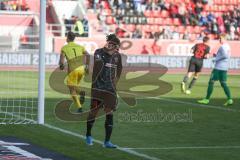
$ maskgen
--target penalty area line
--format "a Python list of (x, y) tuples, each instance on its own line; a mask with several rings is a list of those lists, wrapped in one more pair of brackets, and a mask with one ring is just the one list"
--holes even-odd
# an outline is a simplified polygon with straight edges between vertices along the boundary
[[(156, 157), (154, 157), (141, 153), (138, 152), (127, 148), (123, 148), (118, 146), (116, 149), (123, 152), (133, 155), (143, 158), (150, 160), (162, 160)], [(61, 132), (65, 134), (71, 135), (72, 136), (77, 137), (81, 139), (85, 140), (85, 136), (82, 135), (68, 130), (64, 129), (48, 124), (44, 124), (43, 126), (44, 126), (51, 129)], [(98, 144), (103, 145), (102, 141), (94, 139), (94, 142)]]
[(186, 149), (240, 149), (240, 146), (190, 146), (188, 147), (168, 147), (152, 148), (130, 148), (126, 147), (125, 149), (136, 150), (171, 150)]
[[(144, 158), (148, 160), (161, 160), (160, 158), (154, 157), (141, 153), (138, 152), (130, 149), (123, 148), (118, 146), (116, 149), (123, 152), (139, 157)], [(85, 140), (85, 136), (82, 135), (68, 130), (57, 127), (46, 123), (41, 126), (43, 126), (48, 128), (54, 130), (61, 132), (65, 134), (71, 135), (79, 138)], [(14, 117), (20, 118), (24, 118), (22, 116), (13, 114), (11, 113), (7, 113), (5, 114), (12, 115)], [(93, 141), (98, 144), (103, 145), (102, 141), (94, 139)], [(34, 123), (37, 123), (37, 121), (30, 119), (26, 118), (24, 119)], [(2, 111), (1, 109), (0, 107), (0, 111)]]

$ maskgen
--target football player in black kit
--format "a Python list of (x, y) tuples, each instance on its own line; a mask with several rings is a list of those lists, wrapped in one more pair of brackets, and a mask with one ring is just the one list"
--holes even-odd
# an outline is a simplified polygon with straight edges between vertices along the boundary
[(106, 45), (102, 48), (96, 50), (94, 54), (94, 62), (92, 78), (91, 99), (91, 110), (88, 115), (87, 124), (86, 143), (89, 145), (93, 145), (93, 139), (91, 135), (91, 130), (95, 121), (95, 119), (98, 113), (99, 109), (103, 108), (106, 114), (105, 127), (105, 136), (104, 147), (109, 148), (116, 148), (117, 146), (111, 143), (110, 138), (112, 133), (113, 125), (113, 113), (116, 109), (117, 104), (117, 100), (116, 85), (120, 77), (122, 70), (122, 63), (121, 56), (119, 52), (120, 45), (120, 41), (115, 34), (111, 34), (107, 36), (106, 42), (107, 40)]
[[(190, 60), (187, 76), (186, 74), (181, 84), (181, 88), (182, 92), (186, 93), (187, 94), (191, 94), (191, 89), (195, 83), (198, 78), (199, 75), (202, 69), (203, 65), (203, 60), (209, 57), (210, 48), (208, 44), (209, 40), (209, 36), (208, 38), (207, 36), (203, 38), (203, 42), (202, 43), (198, 43), (195, 45), (194, 45), (192, 49), (193, 55)], [(188, 80), (194, 73), (194, 76), (188, 87), (189, 88), (186, 88), (186, 84)]]

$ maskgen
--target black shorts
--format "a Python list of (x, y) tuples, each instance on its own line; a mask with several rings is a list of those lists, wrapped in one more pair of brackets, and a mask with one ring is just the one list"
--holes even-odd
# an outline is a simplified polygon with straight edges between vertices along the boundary
[(189, 72), (201, 72), (203, 65), (203, 59), (197, 59), (193, 57), (192, 57), (189, 63), (188, 73)]
[(94, 89), (94, 91), (92, 88), (91, 103), (91, 108), (102, 107), (107, 108), (111, 108), (112, 110), (116, 110), (117, 102), (117, 96), (115, 92), (111, 92), (107, 91)]

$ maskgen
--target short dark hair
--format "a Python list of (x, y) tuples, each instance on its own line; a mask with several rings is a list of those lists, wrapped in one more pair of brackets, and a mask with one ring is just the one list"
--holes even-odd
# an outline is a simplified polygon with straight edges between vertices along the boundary
[(203, 38), (203, 42), (205, 42), (209, 41), (210, 38), (207, 36), (206, 36)]
[(71, 32), (70, 30), (67, 35), (67, 39), (70, 41), (74, 41), (75, 37), (76, 37), (75, 33)]
[(114, 34), (110, 34), (106, 36), (106, 41), (108, 42), (112, 42), (117, 45), (120, 45), (120, 39)]

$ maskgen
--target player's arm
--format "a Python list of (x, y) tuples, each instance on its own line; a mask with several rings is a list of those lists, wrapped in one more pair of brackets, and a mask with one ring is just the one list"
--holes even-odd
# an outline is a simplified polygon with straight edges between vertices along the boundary
[(96, 50), (94, 54), (94, 61), (93, 68), (92, 79), (92, 83), (94, 83), (97, 79), (100, 74), (102, 74), (102, 72), (104, 65), (103, 61), (101, 57), (101, 50)]
[(86, 50), (83, 52), (85, 56), (85, 70), (87, 74), (89, 73), (89, 69), (90, 59), (90, 55)]
[(210, 47), (207, 47), (205, 51), (205, 54), (204, 59), (206, 59), (210, 58)]
[(65, 54), (63, 50), (61, 50), (60, 58), (59, 63), (59, 67), (62, 71), (64, 68)]
[(122, 59), (120, 53), (119, 55), (119, 61), (117, 67), (116, 81), (116, 84), (120, 78), (122, 71)]
[(194, 55), (195, 54), (196, 46), (195, 44), (191, 49), (190, 52), (191, 53)]

